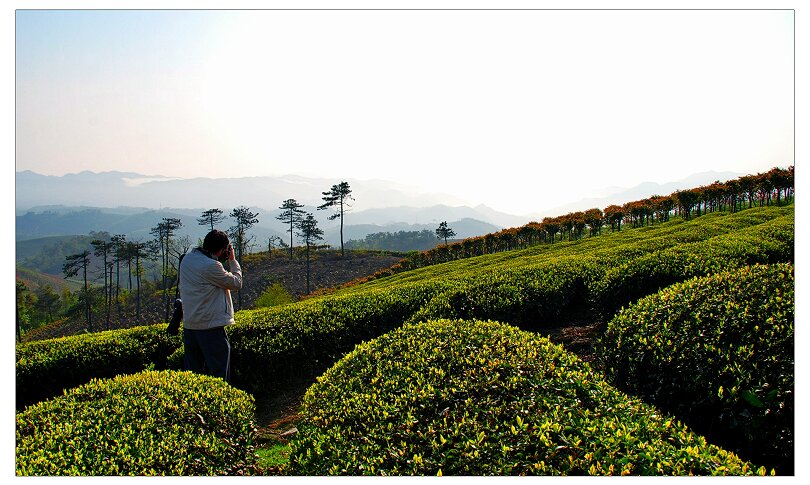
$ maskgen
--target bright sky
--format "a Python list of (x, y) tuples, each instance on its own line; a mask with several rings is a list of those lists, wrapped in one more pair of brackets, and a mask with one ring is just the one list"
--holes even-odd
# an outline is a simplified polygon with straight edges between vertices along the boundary
[(320, 11), (18, 10), (16, 14), (16, 169), (51, 174), (115, 170), (184, 177), (230, 177), (295, 174), (360, 179), (386, 179), (448, 193), (515, 214), (525, 214), (597, 194), (603, 187), (674, 181), (705, 170), (754, 173), (794, 163), (794, 12), (789, 10), (545, 11)]

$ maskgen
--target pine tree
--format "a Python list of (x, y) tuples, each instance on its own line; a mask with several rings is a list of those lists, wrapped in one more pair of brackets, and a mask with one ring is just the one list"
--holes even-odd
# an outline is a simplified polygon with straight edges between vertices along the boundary
[(205, 211), (202, 213), (201, 217), (197, 219), (199, 225), (204, 226), (209, 226), (211, 231), (213, 231), (216, 224), (223, 221), (225, 218), (223, 211), (217, 208), (213, 208)]
[(177, 229), (182, 227), (182, 220), (175, 218), (163, 218), (161, 223), (154, 227), (150, 233), (155, 236), (155, 244), (159, 249), (162, 262), (162, 273), (164, 294), (165, 306), (165, 320), (169, 321), (172, 304), (169, 296), (167, 280), (169, 275), (170, 259), (170, 250), (172, 241)]
[(293, 256), (293, 242), (294, 228), (301, 222), (304, 211), (299, 209), (305, 205), (300, 204), (294, 199), (289, 199), (284, 201), (280, 208), (283, 212), (275, 218), (289, 225), (289, 229), (286, 231), (290, 233), (290, 244), (289, 246), (290, 260)]
[(444, 239), (446, 246), (448, 243), (448, 238), (451, 238), (456, 235), (454, 231), (450, 228), (448, 226), (446, 221), (443, 221), (435, 231), (436, 235), (438, 239)]
[[(236, 225), (229, 228), (229, 236), (235, 244), (236, 257), (241, 265), (242, 257), (246, 250), (249, 240), (247, 236), (247, 230), (258, 222), (257, 213), (252, 213), (246, 206), (241, 206), (236, 208), (231, 212), (230, 217), (236, 221)], [(238, 308), (241, 309), (242, 305), (242, 292), (238, 291)]]
[(318, 207), (318, 211), (332, 207), (336, 207), (336, 212), (332, 215), (328, 217), (329, 220), (340, 219), (341, 257), (345, 256), (344, 249), (343, 233), (344, 219), (344, 214), (349, 211), (351, 206), (348, 201), (353, 200), (351, 188), (347, 182), (343, 181), (336, 185), (333, 185), (329, 192), (322, 192), (323, 196), (324, 204)]
[(92, 321), (91, 300), (89, 293), (87, 272), (90, 261), (90, 252), (86, 250), (83, 252), (67, 256), (66, 257), (66, 262), (63, 266), (63, 272), (66, 278), (76, 276), (81, 269), (83, 272), (84, 288), (84, 292), (86, 308), (86, 317), (88, 325), (88, 330), (93, 331)]
[(311, 213), (308, 213), (306, 217), (301, 220), (298, 225), (298, 236), (301, 237), (306, 246), (306, 258), (307, 280), (307, 293), (311, 292), (310, 287), (310, 247), (315, 242), (323, 239), (323, 231), (317, 228), (317, 221)]

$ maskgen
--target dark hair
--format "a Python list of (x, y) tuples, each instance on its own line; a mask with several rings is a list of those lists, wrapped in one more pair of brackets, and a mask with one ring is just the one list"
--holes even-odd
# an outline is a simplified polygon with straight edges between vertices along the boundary
[(220, 230), (214, 229), (205, 236), (203, 243), (203, 248), (210, 253), (214, 254), (228, 246), (229, 240), (227, 234)]

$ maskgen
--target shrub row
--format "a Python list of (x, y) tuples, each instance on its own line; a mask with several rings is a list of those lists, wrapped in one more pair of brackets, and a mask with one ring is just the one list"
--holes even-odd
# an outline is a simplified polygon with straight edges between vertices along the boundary
[(610, 382), (676, 415), (711, 440), (755, 462), (774, 467), (782, 474), (793, 474), (794, 370), (794, 268), (789, 263), (769, 266), (756, 265), (680, 283), (639, 301), (620, 313), (609, 323), (596, 352), (601, 366)]
[(237, 324), (228, 328), (232, 351), (232, 376), (235, 385), (253, 392), (271, 390), (277, 383), (299, 379), (310, 379), (324, 371), (359, 342), (379, 336), (393, 329), (423, 306), (439, 285), (409, 285), (390, 290), (377, 290), (358, 295), (309, 300), (293, 305), (237, 313)]
[(678, 219), (656, 226), (621, 231), (604, 236), (548, 245), (537, 246), (527, 249), (482, 256), (433, 265), (376, 279), (365, 284), (341, 290), (341, 294), (370, 288), (395, 286), (406, 282), (423, 281), (430, 278), (439, 278), (484, 268), (493, 269), (502, 266), (520, 265), (527, 266), (565, 256), (584, 256), (591, 257), (599, 255), (609, 257), (614, 261), (604, 261), (614, 265), (617, 260), (621, 262), (655, 251), (687, 243), (704, 241), (710, 238), (734, 232), (778, 218), (793, 218), (793, 206), (752, 209), (736, 213), (715, 212), (690, 221)]
[[(794, 251), (793, 240), (794, 226), (792, 218), (780, 217), (735, 232), (710, 237), (716, 229), (706, 229), (707, 224), (700, 224), (703, 231), (688, 231), (662, 238), (659, 234), (627, 244), (612, 246), (582, 254), (581, 249), (573, 246), (567, 251), (555, 253), (557, 258), (543, 259), (529, 266), (505, 264), (446, 280), (444, 289), (439, 292), (409, 320), (416, 321), (432, 318), (475, 318), (505, 321), (530, 330), (556, 325), (585, 316), (592, 312), (591, 319), (600, 314), (607, 320), (622, 306), (643, 296), (657, 292), (661, 287), (699, 275), (710, 274), (724, 269), (743, 266), (759, 262), (764, 263), (792, 261)], [(680, 244), (676, 241), (691, 240), (699, 232), (709, 239)]]
[(769, 207), (773, 196), (776, 200), (776, 205), (780, 206), (783, 193), (786, 202), (790, 200), (793, 192), (793, 168), (785, 169), (775, 167), (767, 173), (742, 177), (725, 183), (716, 182), (711, 185), (684, 191), (678, 191), (666, 197), (656, 196), (643, 200), (625, 203), (622, 208), (614, 204), (604, 209), (604, 214), (598, 207), (555, 217), (545, 217), (542, 222), (531, 222), (521, 227), (505, 229), (499, 232), (471, 238), (449, 245), (440, 246), (414, 255), (392, 267), (377, 273), (367, 280), (444, 262), (522, 248), (533, 245), (555, 243), (557, 233), (562, 241), (567, 233), (569, 240), (580, 239), (587, 225), (591, 235), (598, 235), (606, 225), (621, 227), (622, 223), (642, 226), (646, 223), (670, 221), (670, 213), (679, 214), (689, 221), (695, 209), (697, 216), (708, 215), (716, 210), (723, 211), (726, 206), (735, 212), (744, 206), (744, 198), (748, 197), (749, 209), (755, 197), (759, 199), (760, 207), (766, 202)]
[[(235, 325), (228, 329), (232, 347), (232, 375), (236, 386), (253, 392), (294, 379), (315, 377), (360, 342), (380, 335), (406, 322), (435, 318), (470, 318), (503, 320), (528, 329), (556, 326), (590, 311), (603, 312), (607, 320), (615, 309), (670, 283), (735, 265), (792, 260), (793, 250), (793, 208), (767, 208), (732, 214), (711, 214), (687, 223), (681, 221), (612, 235), (533, 249), (469, 259), (450, 264), (433, 266), (338, 292), (331, 295), (267, 309), (237, 312)], [(166, 368), (166, 356), (179, 369), (183, 353), (172, 354), (180, 345), (179, 338), (167, 339), (160, 330), (166, 326), (155, 326), (138, 342), (123, 331), (39, 342), (32, 356), (41, 353), (46, 357), (19, 358), (28, 351), (18, 346), (17, 383), (19, 396), (24, 404), (59, 394), (64, 389), (86, 382), (91, 378), (140, 371), (152, 363), (159, 369)]]
[[(760, 224), (777, 217), (793, 216), (793, 205), (784, 207), (772, 207), (748, 210), (736, 213), (722, 212), (714, 212), (690, 221), (678, 219), (660, 225), (616, 232), (609, 235), (553, 244), (536, 246), (526, 249), (456, 260), (451, 262), (434, 264), (413, 269), (403, 273), (396, 270), (384, 270), (370, 278), (363, 279), (367, 284), (361, 285), (359, 289), (370, 286), (384, 286), (452, 272), (464, 271), (474, 266), (499, 264), (514, 259), (520, 259), (525, 264), (534, 264), (539, 259), (554, 258), (561, 254), (574, 255), (589, 255), (592, 251), (603, 252), (607, 250), (624, 259), (655, 250), (686, 243), (699, 241), (754, 225)], [(357, 282), (348, 284), (353, 287)], [(616, 251), (620, 246), (623, 251)]]
[(450, 318), (468, 319), (472, 318), (505, 321), (525, 329), (535, 329), (557, 325), (579, 309), (588, 307), (588, 283), (597, 269), (589, 259), (569, 257), (535, 265), (530, 267), (485, 272), (454, 281), (438, 293), (424, 306), (409, 319), (412, 323), (429, 319)]
[(253, 423), (255, 408), (253, 397), (228, 385), (222, 380), (185, 372), (165, 371), (146, 371), (141, 373), (104, 380), (95, 379), (56, 398), (41, 402), (16, 415), (16, 474), (25, 476), (82, 475), (222, 475), (243, 473), (255, 464), (254, 442), (256, 430)]
[(113, 377), (119, 374), (139, 372), (151, 366), (157, 369), (166, 369), (167, 357), (182, 344), (180, 338), (168, 336), (165, 331), (166, 324), (122, 329), (19, 344), (16, 348), (16, 405), (18, 410), (26, 406), (60, 394), (65, 390), (88, 382), (93, 378)]
[(735, 475), (764, 474), (733, 454), (709, 444), (680, 423), (636, 399), (632, 399), (611, 387), (584, 362), (547, 339), (498, 322), (443, 320), (409, 325), (359, 346), (318, 379), (305, 395), (299, 432), (291, 445), (291, 457), (287, 472), (296, 475), (583, 475)]
[(794, 219), (783, 217), (728, 234), (697, 242), (679, 245), (656, 251), (622, 262), (608, 269), (593, 288), (594, 306), (599, 309), (606, 318), (612, 317), (621, 307), (670, 285), (697, 276), (703, 276), (727, 269), (736, 268), (759, 263), (763, 264), (794, 261)]

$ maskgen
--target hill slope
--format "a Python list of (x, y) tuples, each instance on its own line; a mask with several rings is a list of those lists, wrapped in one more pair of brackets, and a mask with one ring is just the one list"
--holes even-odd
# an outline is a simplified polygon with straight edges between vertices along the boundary
[[(268, 257), (268, 252), (251, 255), (245, 259), (243, 266), (244, 281), (242, 290), (243, 308), (248, 309), (253, 308), (255, 300), (269, 287), (274, 283), (279, 283), (296, 299), (307, 294), (306, 281), (306, 260), (298, 251), (291, 260), (286, 252), (274, 251), (272, 257)], [(312, 251), (310, 265), (311, 291), (334, 287), (360, 277), (367, 276), (401, 261), (402, 257), (391, 253), (367, 251), (346, 251), (345, 258), (341, 257), (340, 251), (328, 250)]]
[[(793, 205), (704, 214), (687, 221), (682, 219), (562, 243), (544, 244), (423, 267), (384, 277), (296, 303), (237, 313), (236, 322), (228, 331), (232, 349), (233, 384), (260, 396), (294, 384), (310, 383), (363, 342), (371, 340), (409, 324), (440, 319), (491, 320), (542, 333), (585, 317), (604, 322), (612, 318), (620, 307), (677, 282), (755, 264), (791, 263), (794, 258), (794, 210)], [(461, 355), (472, 357), (475, 369), (489, 368), (486, 377), (494, 380), (485, 390), (499, 390), (500, 361), (486, 342), (481, 347), (464, 347)], [(572, 395), (570, 412), (601, 414), (602, 409), (592, 408), (593, 395), (579, 392)], [(54, 370), (77, 368), (82, 356), (63, 352), (57, 357), (42, 360)], [(420, 409), (441, 421), (450, 409), (445, 399), (438, 405)], [(618, 460), (627, 455), (624, 448), (617, 448), (607, 441), (598, 451)], [(448, 353), (432, 342), (425, 342), (431, 360), (444, 361)], [(502, 431), (523, 437), (522, 420), (503, 422)], [(563, 449), (579, 450), (578, 442), (539, 450), (544, 456), (552, 457)], [(452, 391), (444, 378), (432, 389), (421, 386), (415, 393)], [(105, 369), (82, 369), (82, 377), (88, 380)], [(392, 363), (407, 362), (411, 356), (404, 352), (391, 358)], [(115, 345), (94, 352), (109, 352), (108, 360), (117, 358)], [(370, 421), (387, 419), (373, 407), (375, 415), (362, 418)], [(33, 388), (41, 388), (41, 379), (21, 384)], [(645, 457), (654, 462), (661, 457), (655, 449)], [(605, 436), (612, 441), (618, 428), (612, 426)], [(554, 395), (560, 394), (555, 387), (538, 386)], [(55, 355), (63, 346), (61, 342), (50, 344)], [(659, 424), (668, 429), (673, 421), (668, 418)], [(470, 396), (450, 400), (451, 407)], [(57, 379), (53, 394), (61, 393)], [(440, 367), (430, 365), (425, 375)], [(645, 440), (642, 434), (630, 433), (637, 439)], [(370, 394), (377, 390), (369, 380)], [(398, 440), (387, 448), (397, 450)], [(452, 375), (465, 374), (451, 368)], [(626, 430), (622, 420), (615, 424)], [(19, 360), (17, 366), (31, 365)], [(350, 401), (357, 396), (345, 394)], [(534, 398), (525, 402), (542, 402)]]
[[(307, 294), (306, 281), (306, 261), (297, 250), (291, 260), (286, 252), (276, 250), (270, 258), (266, 252), (249, 255), (243, 263), (244, 283), (242, 293), (242, 310), (255, 308), (256, 299), (271, 285), (278, 283), (296, 300)], [(321, 250), (312, 252), (310, 274), (312, 291), (334, 287), (371, 274), (399, 262), (403, 258), (395, 253), (368, 251), (347, 251), (344, 259), (339, 251)], [(112, 308), (109, 329), (127, 328), (139, 325), (164, 322), (165, 310), (163, 291), (148, 291), (145, 284), (141, 310), (142, 322), (136, 322), (133, 295), (125, 299), (122, 306), (123, 317), (119, 317), (118, 308)], [(48, 284), (60, 293), (64, 287), (74, 292), (80, 289), (81, 283), (65, 280), (60, 276), (43, 273), (18, 266), (16, 276), (32, 290), (42, 285)], [(25, 341), (53, 338), (82, 333), (86, 326), (80, 311), (78, 315), (58, 324), (39, 328), (23, 336)], [(107, 329), (107, 317), (101, 308), (94, 316), (95, 330)], [(238, 292), (234, 297), (234, 304), (238, 304)], [(172, 289), (170, 297), (175, 295)]]

